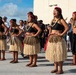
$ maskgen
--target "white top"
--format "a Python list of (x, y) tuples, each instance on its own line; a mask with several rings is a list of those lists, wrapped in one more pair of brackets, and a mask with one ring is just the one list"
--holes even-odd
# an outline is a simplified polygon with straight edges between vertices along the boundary
[[(24, 31), (24, 27), (25, 29), (24, 24), (23, 26), (20, 26), (18, 27)], [(23, 37), (24, 37), (24, 32), (20, 35)]]
[(10, 26), (8, 22), (4, 22), (4, 23), (9, 29)]
[(23, 26), (20, 26), (18, 27), (24, 31), (24, 24)]

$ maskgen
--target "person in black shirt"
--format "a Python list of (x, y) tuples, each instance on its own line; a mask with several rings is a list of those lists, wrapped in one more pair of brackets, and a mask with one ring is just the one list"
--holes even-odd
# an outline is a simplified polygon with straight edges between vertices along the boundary
[(44, 34), (45, 26), (46, 25), (44, 25), (42, 20), (40, 20), (39, 19), (38, 24), (42, 31), (41, 32), (39, 35), (40, 43), (41, 49), (44, 48), (45, 38)]
[(76, 65), (76, 11), (72, 13), (72, 18), (71, 18), (69, 23), (72, 25), (72, 34), (71, 32), (72, 36), (71, 34), (72, 40), (71, 44), (72, 46), (72, 50), (73, 58), (72, 65)]

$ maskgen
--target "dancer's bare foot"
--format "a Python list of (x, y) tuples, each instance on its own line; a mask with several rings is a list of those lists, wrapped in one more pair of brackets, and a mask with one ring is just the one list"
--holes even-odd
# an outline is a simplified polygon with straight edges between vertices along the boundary
[(7, 60), (5, 58), (1, 58), (0, 60), (2, 61)]
[(25, 66), (29, 66), (33, 63), (29, 63)]
[(37, 67), (37, 65), (36, 64), (33, 64), (29, 65), (29, 67)]
[(51, 73), (55, 73), (59, 70), (54, 69), (56, 70), (52, 70)]
[(14, 61), (13, 63), (20, 63), (18, 61)]
[(12, 60), (11, 62), (10, 60), (10, 63), (14, 63), (15, 61), (16, 60)]
[(63, 74), (65, 72), (61, 71), (57, 71), (56, 74)]

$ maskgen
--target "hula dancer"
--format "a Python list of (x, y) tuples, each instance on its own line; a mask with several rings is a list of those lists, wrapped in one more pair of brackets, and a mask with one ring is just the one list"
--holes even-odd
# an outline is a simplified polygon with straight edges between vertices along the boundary
[(20, 40), (19, 41), (19, 36), (22, 32), (22, 31), (16, 23), (16, 19), (11, 19), (10, 22), (10, 26), (11, 24), (10, 29), (10, 36), (11, 34), (10, 38), (9, 42), (10, 40), (10, 46), (9, 50), (13, 53), (13, 60), (9, 63), (18, 63), (18, 51), (22, 51), (22, 44)]
[(51, 71), (51, 73), (62, 74), (63, 72), (63, 62), (67, 57), (66, 43), (63, 37), (63, 36), (69, 29), (68, 25), (67, 24), (63, 18), (62, 16), (62, 12), (61, 8), (57, 7), (55, 7), (53, 12), (54, 18), (51, 23), (51, 28), (50, 26), (51, 30), (50, 35), (48, 39), (47, 47), (46, 52), (46, 59), (50, 61), (54, 62), (55, 69)]
[(35, 19), (35, 17), (32, 12), (29, 12), (28, 15), (28, 23), (25, 36), (24, 41), (24, 54), (29, 55), (30, 62), (25, 66), (34, 67), (38, 66), (36, 65), (37, 61), (37, 55), (40, 51), (40, 42), (37, 36), (38, 36), (41, 31), (42, 30), (38, 27), (37, 22)]
[[(4, 23), (3, 24), (2, 17), (0, 17), (0, 60), (5, 60), (5, 50), (7, 49), (6, 38), (6, 34), (8, 29)], [(2, 59), (1, 56), (1, 52), (2, 54)]]

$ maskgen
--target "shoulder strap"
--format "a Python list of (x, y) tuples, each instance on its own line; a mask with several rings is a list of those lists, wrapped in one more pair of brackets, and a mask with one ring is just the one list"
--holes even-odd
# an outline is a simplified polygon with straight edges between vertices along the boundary
[(34, 23), (31, 23), (33, 24), (29, 27), (32, 27)]
[[(52, 27), (56, 25), (56, 23), (61, 19), (59, 18), (52, 26), (51, 24)], [(52, 21), (53, 21), (53, 20), (52, 19)]]

